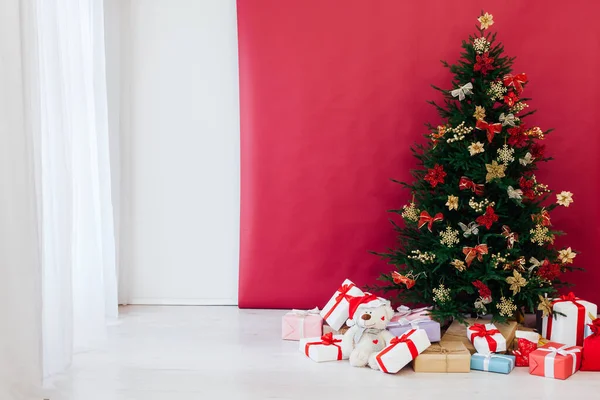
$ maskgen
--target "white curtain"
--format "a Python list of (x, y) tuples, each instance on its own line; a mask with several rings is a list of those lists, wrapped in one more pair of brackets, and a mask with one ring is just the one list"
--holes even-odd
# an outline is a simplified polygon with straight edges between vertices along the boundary
[(42, 234), (43, 340), (44, 375), (49, 376), (61, 372), (70, 364), (73, 353), (101, 347), (106, 339), (106, 325), (109, 320), (117, 317), (117, 285), (109, 145), (105, 62), (103, 0), (33, 0), (35, 8), (35, 22), (37, 29), (37, 45), (40, 121), (39, 135), (35, 136), (35, 143), (39, 149), (41, 209), (40, 225)]
[(31, 82), (28, 75), (29, 61), (26, 50), (32, 36), (30, 26), (22, 22), (28, 8), (18, 0), (0, 0), (0, 316), (1, 320), (0, 337), (0, 399), (39, 400), (42, 377), (41, 358), (41, 307), (39, 242), (36, 203), (34, 150), (32, 141), (35, 116), (28, 89)]

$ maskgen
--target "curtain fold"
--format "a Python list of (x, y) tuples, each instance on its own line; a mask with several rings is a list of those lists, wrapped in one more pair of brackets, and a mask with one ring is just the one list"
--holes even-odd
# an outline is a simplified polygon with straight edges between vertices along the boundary
[(39, 91), (40, 123), (39, 135), (34, 136), (39, 151), (41, 170), (39, 181), (41, 200), (40, 228), (42, 233), (43, 340), (44, 374), (47, 377), (63, 371), (71, 362), (73, 353), (102, 347), (105, 341), (107, 321), (117, 316), (117, 293), (114, 228), (111, 189), (105, 62), (103, 4), (102, 0), (33, 0), (36, 20)]
[(30, 77), (31, 60), (28, 51), (33, 35), (33, 27), (27, 17), (30, 10), (28, 1), (10, 0), (0, 0), (0, 314), (2, 325), (0, 332), (0, 399), (37, 400), (41, 398), (42, 369), (41, 364), (41, 303), (40, 280), (41, 275), (35, 180), (36, 163), (33, 142), (33, 132), (37, 120), (30, 91), (35, 83)]

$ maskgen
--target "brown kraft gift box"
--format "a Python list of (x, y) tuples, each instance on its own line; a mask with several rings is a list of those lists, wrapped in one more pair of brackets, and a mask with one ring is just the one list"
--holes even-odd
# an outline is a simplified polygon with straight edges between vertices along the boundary
[[(442, 342), (446, 341), (447, 342), (453, 341), (454, 342), (462, 342), (470, 353), (473, 354), (477, 352), (467, 336), (467, 326), (457, 321), (453, 321), (450, 326), (442, 337)], [(509, 321), (507, 324), (495, 323), (494, 324), (504, 337), (507, 343), (507, 349), (512, 349), (516, 331), (518, 325), (516, 321)], [(465, 320), (470, 326), (476, 323), (481, 323), (483, 324), (492, 322), (490, 320), (470, 318)]]
[(413, 368), (415, 372), (450, 373), (466, 373), (470, 372), (470, 364), (471, 354), (467, 349), (462, 342), (456, 341), (442, 342), (432, 344), (429, 348), (419, 355), (413, 362)]

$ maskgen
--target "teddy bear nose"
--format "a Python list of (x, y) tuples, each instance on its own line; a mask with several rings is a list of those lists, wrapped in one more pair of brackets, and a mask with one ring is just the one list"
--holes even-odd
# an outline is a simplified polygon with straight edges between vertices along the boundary
[(361, 317), (361, 319), (366, 321), (370, 319), (371, 319), (371, 315), (367, 314), (363, 314)]

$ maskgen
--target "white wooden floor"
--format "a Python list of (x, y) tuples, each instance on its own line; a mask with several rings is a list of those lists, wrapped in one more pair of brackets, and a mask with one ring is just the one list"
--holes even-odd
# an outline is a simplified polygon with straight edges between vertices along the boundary
[(374, 370), (352, 368), (345, 362), (317, 364), (299, 354), (297, 342), (280, 341), (280, 319), (283, 312), (274, 310), (239, 310), (235, 307), (159, 307), (129, 306), (121, 309), (120, 323), (110, 328), (110, 338), (107, 350), (77, 355), (69, 373), (57, 379), (47, 396), (52, 400), (125, 400), (312, 399), (372, 399), (376, 398), (460, 400), (471, 399), (573, 399), (575, 395), (582, 399), (598, 399), (600, 391), (600, 373), (579, 373), (565, 381), (529, 376), (525, 368), (517, 368), (509, 375), (475, 372), (467, 374), (416, 374), (408, 367), (396, 375), (386, 375)]

